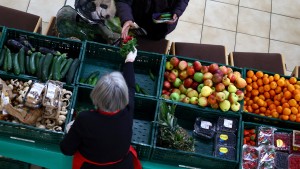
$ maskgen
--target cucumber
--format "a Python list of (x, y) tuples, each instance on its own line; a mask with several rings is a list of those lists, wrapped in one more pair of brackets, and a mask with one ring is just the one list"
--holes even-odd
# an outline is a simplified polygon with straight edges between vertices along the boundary
[(44, 61), (46, 57), (43, 55), (42, 55), (39, 61), (39, 65), (37, 71), (37, 75), (38, 79), (42, 79), (42, 72), (43, 68), (42, 70), (44, 62)]
[(0, 55), (0, 67), (3, 65), (5, 58), (6, 47), (5, 47), (1, 50)]
[(61, 75), (61, 79), (64, 78), (71, 66), (73, 62), (73, 60), (74, 59), (71, 58), (67, 59), (67, 62), (63, 69), (62, 68)]
[(30, 67), (30, 73), (34, 75), (36, 71), (35, 59), (38, 53), (36, 52), (34, 52), (30, 57), (29, 65)]
[(86, 79), (84, 78), (80, 78), (80, 82), (79, 80), (80, 83), (85, 83), (86, 81)]
[(30, 74), (30, 56), (28, 55), (26, 55), (26, 59), (25, 64), (26, 73)]
[(20, 71), (21, 74), (25, 74), (25, 52), (24, 48), (21, 48), (18, 54), (18, 59)]
[(97, 77), (93, 78), (93, 79), (91, 83), (92, 86), (95, 86), (96, 85), (98, 81), (98, 77)]
[(50, 67), (53, 60), (53, 55), (51, 53), (47, 53), (49, 54), (46, 54), (43, 64), (42, 73), (42, 81), (47, 81), (49, 76)]
[(8, 64), (7, 66), (8, 57), (7, 54), (8, 56), (8, 50), (10, 49), (6, 48), (5, 51), (4, 61), (3, 65), (3, 69), (6, 73), (7, 72), (7, 68)]
[(138, 83), (135, 84), (135, 89), (136, 93), (140, 93), (141, 91), (140, 92), (140, 87)]
[(62, 62), (65, 58), (66, 57), (62, 55), (58, 57), (54, 66), (53, 75), (53, 80), (60, 80), (61, 78), (61, 73), (60, 69), (61, 71), (61, 66)]
[(35, 60), (36, 74), (37, 72), (37, 71), (39, 67), (39, 60), (41, 59), (42, 55), (39, 51), (36, 56)]
[(16, 53), (14, 54), (13, 55), (13, 70), (15, 75), (19, 75), (21, 71), (20, 68), (18, 55), (20, 54)]
[(149, 94), (144, 88), (140, 88), (141, 93), (145, 95), (149, 95)]
[(50, 73), (48, 79), (53, 79), (54, 81), (53, 77), (54, 67), (56, 63), (58, 57), (56, 56), (54, 56), (53, 60), (50, 67)]
[(152, 81), (155, 81), (155, 77), (151, 71), (151, 69), (149, 69), (149, 75)]
[(100, 73), (99, 71), (94, 71), (96, 72), (92, 72), (88, 77), (85, 83), (90, 84), (92, 84), (93, 80), (93, 79), (98, 77)]
[(61, 73), (64, 67), (67, 63), (68, 60), (65, 58), (64, 58), (61, 64), (60, 69), (60, 71)]
[(72, 83), (77, 70), (80, 63), (79, 59), (78, 58), (74, 59), (74, 60), (69, 70), (68, 71), (66, 78), (66, 82), (67, 84), (71, 84)]
[(6, 53), (7, 61), (6, 59), (7, 63), (7, 71), (10, 71), (12, 68), (12, 57), (11, 52), (9, 48), (8, 47)]

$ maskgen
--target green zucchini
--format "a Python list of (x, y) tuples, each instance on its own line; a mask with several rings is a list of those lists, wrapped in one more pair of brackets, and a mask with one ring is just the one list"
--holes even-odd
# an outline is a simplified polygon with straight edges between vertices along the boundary
[(153, 73), (152, 74), (151, 69), (149, 69), (149, 75), (152, 81), (155, 81), (155, 77)]
[(18, 59), (20, 71), (21, 74), (25, 74), (25, 52), (24, 48), (21, 48), (18, 54)]
[(67, 73), (71, 66), (73, 62), (73, 60), (74, 59), (70, 58), (66, 60), (68, 61), (67, 62), (63, 69), (62, 68), (61, 75), (61, 79), (63, 79)]
[(53, 55), (51, 53), (47, 53), (49, 54), (46, 54), (45, 59), (43, 63), (42, 74), (42, 81), (47, 81), (49, 76), (50, 67), (53, 60)]
[(13, 67), (12, 62), (12, 55), (10, 50), (9, 49), (8, 47), (6, 53), (7, 61), (6, 59), (7, 63), (7, 71), (13, 70), (12, 69), (12, 65)]
[(90, 84), (92, 84), (93, 80), (93, 79), (98, 77), (100, 73), (99, 71), (95, 71), (91, 73), (88, 77), (85, 83)]
[(37, 73), (39, 66), (39, 60), (41, 59), (42, 55), (39, 51), (36, 56), (35, 61), (36, 73)]
[(13, 54), (12, 58), (13, 56), (13, 70), (15, 75), (19, 75), (21, 71), (20, 68), (18, 55), (20, 54), (16, 53), (14, 54)]
[(62, 72), (63, 69), (66, 64), (67, 64), (68, 60), (65, 58), (64, 58), (61, 64), (60, 68), (60, 72)]
[(5, 47), (1, 50), (0, 55), (0, 67), (3, 65), (5, 58), (6, 47)]
[(136, 93), (140, 93), (141, 91), (140, 92), (140, 87), (138, 83), (136, 83), (135, 86), (135, 91)]
[(54, 56), (53, 60), (50, 67), (50, 71), (48, 79), (53, 79), (54, 81), (53, 77), (53, 74), (55, 65), (58, 58), (58, 56)]
[(149, 95), (149, 94), (144, 88), (140, 88), (141, 93), (145, 95)]
[(98, 77), (96, 77), (92, 79), (91, 85), (94, 86), (96, 85), (98, 81)]
[(43, 55), (42, 55), (39, 61), (39, 65), (37, 71), (37, 77), (38, 79), (42, 79), (42, 73), (44, 61), (46, 57)]
[(60, 69), (61, 71), (61, 67), (62, 61), (66, 58), (64, 57), (67, 57), (62, 55), (58, 57), (54, 66), (53, 75), (53, 80), (60, 80), (61, 78), (61, 73)]
[(28, 55), (26, 55), (26, 59), (25, 63), (26, 73), (30, 74), (30, 56)]
[(8, 53), (8, 48), (6, 48), (5, 51), (5, 57), (4, 55), (5, 59), (4, 57), (3, 69), (6, 73), (7, 72), (7, 68), (8, 64), (7, 66), (8, 56), (7, 57)]
[(67, 84), (71, 84), (72, 83), (75, 76), (77, 70), (80, 63), (79, 59), (77, 58), (75, 59), (74, 60), (69, 70), (68, 71), (66, 78), (66, 82)]
[(35, 74), (36, 70), (35, 59), (38, 53), (36, 52), (34, 52), (30, 57), (30, 63), (29, 61), (30, 68), (30, 72), (33, 76)]

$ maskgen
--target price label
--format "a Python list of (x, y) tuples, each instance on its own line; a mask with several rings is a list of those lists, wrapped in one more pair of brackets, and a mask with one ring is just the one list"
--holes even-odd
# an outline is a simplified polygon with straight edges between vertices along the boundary
[(201, 128), (207, 129), (211, 128), (209, 127), (213, 125), (209, 122), (207, 121), (206, 121), (201, 121)]
[(228, 128), (232, 128), (233, 122), (232, 120), (224, 119), (224, 126)]

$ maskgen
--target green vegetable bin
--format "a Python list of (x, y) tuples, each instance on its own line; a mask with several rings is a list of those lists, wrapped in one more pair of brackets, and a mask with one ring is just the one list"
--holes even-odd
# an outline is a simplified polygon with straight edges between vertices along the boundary
[(5, 33), (6, 27), (2, 26), (0, 26), (0, 49), (1, 49), (3, 42), (3, 38)]
[[(198, 105), (189, 104), (181, 102), (176, 102), (178, 103), (182, 103), (186, 106), (193, 108), (198, 109), (202, 111), (211, 111), (218, 112), (224, 114), (224, 113), (231, 114), (240, 114), (240, 113), (242, 110), (243, 104), (243, 100), (238, 102), (240, 103), (240, 107), (239, 111), (235, 112), (234, 112), (230, 110), (226, 112), (224, 112), (220, 109), (214, 109), (209, 106), (206, 107), (202, 107)], [(165, 80), (164, 75), (165, 70), (166, 72), (166, 65), (167, 61), (171, 61), (169, 60), (174, 56), (170, 55), (167, 55), (164, 59), (164, 60), (161, 73), (160, 75), (160, 79), (158, 97), (161, 99), (166, 100), (170, 100), (168, 99), (164, 99), (163, 96), (162, 98), (163, 84)], [(176, 56), (180, 61), (183, 60), (184, 60), (190, 64), (193, 64), (194, 61), (198, 61), (203, 65), (207, 66), (213, 63), (214, 62), (205, 61), (192, 58), (189, 58), (181, 56)], [(221, 66), (225, 66), (230, 68), (234, 71), (236, 71), (240, 72), (242, 76), (243, 70), (243, 69), (237, 67), (233, 67), (228, 65), (220, 64), (217, 65)]]
[[(63, 131), (59, 132), (46, 129), (37, 128), (37, 127), (25, 124), (19, 123), (14, 123), (0, 120), (0, 134), (3, 136), (8, 137), (12, 139), (14, 139), (31, 142), (35, 143), (48, 144), (59, 144), (60, 142), (63, 138), (65, 133), (64, 132), (65, 125), (67, 121), (62, 125)], [(73, 92), (70, 104), (68, 108), (68, 113), (66, 118), (67, 120), (68, 119), (72, 111), (73, 104), (73, 100), (75, 100), (76, 96), (76, 92), (74, 86), (69, 86), (65, 85), (62, 87), (68, 90)], [(17, 79), (22, 81), (26, 81), (31, 80), (31, 79), (19, 76), (15, 76), (11, 75), (3, 74), (0, 73), (0, 78), (3, 80)]]
[[(86, 44), (86, 48), (85, 52), (83, 56), (83, 62), (80, 68), (80, 72), (77, 81), (78, 84), (84, 86), (91, 86), (81, 82), (82, 78), (86, 80), (91, 73), (96, 71), (100, 71), (99, 78), (104, 75), (111, 72), (116, 71), (121, 71), (125, 59), (119, 53), (119, 48), (98, 43), (88, 41)], [(139, 50), (134, 63), (134, 67), (136, 82), (140, 87), (144, 89), (145, 93), (144, 94), (140, 93), (136, 95), (144, 95), (151, 96), (156, 98), (158, 94), (159, 83), (160, 81), (160, 76), (162, 68), (163, 55), (152, 53), (144, 52)], [(153, 80), (151, 79), (149, 70), (154, 76)]]
[[(276, 118), (264, 116), (262, 116), (258, 114), (247, 112), (243, 110), (242, 113), (243, 121), (249, 122), (253, 122), (263, 124), (270, 125), (283, 128), (287, 128), (300, 130), (300, 123), (296, 122), (293, 122), (288, 120), (286, 121)], [(244, 78), (246, 77), (246, 73), (248, 70), (252, 70), (255, 72), (260, 71), (255, 69), (249, 68), (245, 68), (243, 69), (244, 73), (243, 74)], [(280, 77), (285, 77), (283, 78), (288, 79), (293, 76), (290, 76), (280, 75)], [(270, 75), (274, 75), (276, 73), (266, 72), (268, 71), (263, 71), (261, 72), (266, 73)], [(299, 81), (300, 79), (298, 78), (297, 80)]]
[[(78, 58), (81, 62), (82, 55), (85, 48), (85, 43), (79, 41), (61, 38), (46, 36), (36, 33), (29, 32), (21, 30), (11, 28), (7, 28), (3, 38), (3, 44), (1, 44), (0, 49), (1, 47), (2, 49), (5, 44), (7, 46), (7, 41), (10, 39), (18, 40), (20, 36), (21, 35), (27, 38), (27, 39), (33, 47), (37, 52), (39, 49), (39, 47), (45, 47), (51, 50), (59, 51), (61, 54), (65, 53), (67, 54), (67, 58), (74, 58), (72, 59)], [(21, 74), (18, 76), (23, 76), (28, 77), (33, 79), (37, 79), (36, 75), (26, 74)], [(10, 46), (7, 47), (12, 51), (10, 52), (15, 53), (20, 52), (16, 49)], [(75, 82), (77, 78), (78, 70), (77, 68), (74, 79), (73, 80), (72, 85), (75, 85)], [(14, 74), (11, 72), (6, 72), (9, 74)], [(65, 82), (65, 78), (60, 81)], [(2, 71), (3, 69), (4, 68), (0, 68)], [(4, 73), (4, 71), (1, 72)]]
[(8, 158), (2, 157), (0, 159), (0, 169), (30, 169), (30, 164), (20, 161)]
[[(170, 105), (174, 103), (178, 105), (175, 110), (175, 117), (177, 117), (177, 121), (180, 126), (187, 130), (187, 132), (195, 138), (195, 152), (190, 152), (179, 150), (172, 149), (161, 147), (157, 145), (158, 134), (158, 130), (159, 124), (156, 125), (154, 141), (154, 148), (150, 160), (154, 162), (166, 163), (167, 164), (179, 166), (186, 166), (186, 168), (208, 168), (229, 169), (233, 169), (238, 166), (240, 155), (240, 141), (239, 141), (241, 133), (241, 117), (240, 113), (235, 116), (230, 114), (224, 113), (221, 116), (220, 113), (216, 111), (207, 112), (203, 112), (199, 109), (195, 109), (181, 104), (169, 101), (165, 101)], [(197, 117), (208, 119), (213, 122), (217, 123), (219, 117), (223, 117), (237, 120), (237, 131), (235, 132), (236, 138), (236, 147), (235, 160), (229, 160), (221, 158), (215, 157), (214, 154), (215, 138), (211, 139), (204, 139), (198, 138), (193, 135), (194, 125), (195, 121)], [(160, 111), (156, 114), (158, 115)], [(156, 119), (157, 122), (157, 116)]]
[[(155, 113), (157, 112), (157, 101), (151, 97), (135, 96), (135, 105), (134, 112), (133, 127), (132, 140), (131, 142), (133, 147), (136, 149), (139, 159), (148, 160), (150, 157), (151, 152), (153, 147), (152, 142), (153, 144), (154, 130), (154, 126), (153, 122), (155, 117)], [(79, 96), (76, 101), (74, 105), (74, 115), (73, 119), (82, 111), (91, 109), (95, 109), (89, 96), (92, 89), (91, 87), (79, 86), (77, 95)]]

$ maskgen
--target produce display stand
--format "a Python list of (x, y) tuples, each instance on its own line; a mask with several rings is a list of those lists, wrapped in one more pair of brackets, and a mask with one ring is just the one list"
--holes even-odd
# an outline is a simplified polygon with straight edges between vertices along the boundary
[(299, 66), (295, 66), (295, 67), (291, 75), (292, 76), (297, 77), (298, 78), (300, 74), (300, 71)]

